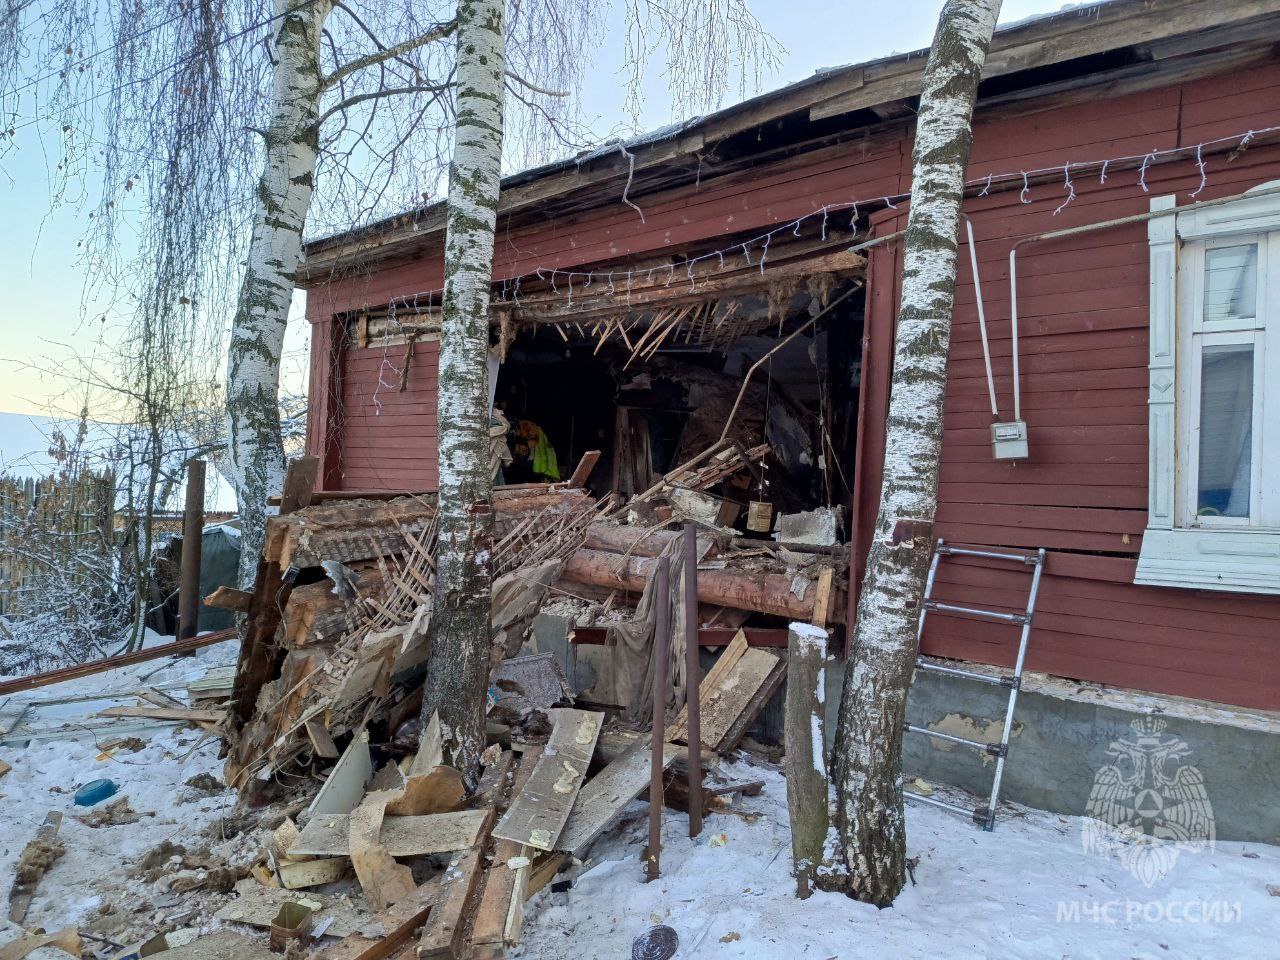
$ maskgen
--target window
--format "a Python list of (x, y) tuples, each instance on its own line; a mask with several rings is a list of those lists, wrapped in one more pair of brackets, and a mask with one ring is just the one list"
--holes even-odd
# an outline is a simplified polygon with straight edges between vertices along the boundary
[[(1280, 185), (1266, 184), (1234, 203), (1185, 211), (1149, 221), (1151, 268), (1150, 457), (1149, 518), (1138, 565), (1137, 582), (1196, 588), (1280, 594)], [(1152, 199), (1153, 211), (1175, 206), (1173, 196)]]

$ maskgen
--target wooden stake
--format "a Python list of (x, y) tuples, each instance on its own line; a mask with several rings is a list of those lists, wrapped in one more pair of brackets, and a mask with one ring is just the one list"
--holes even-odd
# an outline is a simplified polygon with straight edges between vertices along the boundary
[(686, 522), (683, 529), (686, 666), (686, 724), (688, 743), (689, 833), (691, 839), (700, 835), (702, 828), (702, 788), (699, 684), (701, 680), (699, 640), (699, 620), (697, 596), (698, 586), (698, 553), (695, 524)]
[(653, 715), (651, 745), (652, 754), (649, 799), (650, 804), (648, 856), (646, 863), (647, 879), (651, 881), (660, 877), (660, 861), (664, 774), (663, 748), (665, 728), (666, 694), (669, 681), (667, 668), (670, 625), (670, 563), (668, 557), (661, 557), (658, 562), (655, 574), (656, 625), (654, 647), (653, 700)]
[(199, 588), (201, 567), (202, 530), (204, 518), (205, 484), (205, 460), (193, 459), (188, 464), (180, 574), (179, 599), (179, 616), (176, 640), (185, 640), (198, 634), (198, 617), (200, 598)]
[(811, 895), (818, 869), (822, 863), (823, 849), (828, 829), (828, 781), (824, 756), (825, 745), (824, 676), (827, 647), (827, 631), (814, 625), (791, 623), (789, 633), (784, 734), (787, 795), (792, 836), (793, 858), (798, 898), (805, 899)]

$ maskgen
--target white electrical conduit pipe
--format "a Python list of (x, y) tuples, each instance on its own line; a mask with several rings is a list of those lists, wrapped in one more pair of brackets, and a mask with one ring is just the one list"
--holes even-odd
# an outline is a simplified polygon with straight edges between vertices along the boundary
[[(1215, 199), (1196, 202), (1065, 229), (1026, 236), (1015, 241), (1009, 254), (1010, 268), (1012, 358), (1015, 420), (1020, 420), (1020, 391), (1018, 337), (1016, 255), (1019, 247), (1025, 244), (1077, 235), (1146, 221), (1183, 212), (1219, 206), (1243, 200), (1260, 198), (1280, 194), (1280, 187), (1258, 190)], [(904, 236), (907, 231), (903, 230), (867, 241), (849, 248), (850, 252), (858, 252)], [(985, 356), (986, 352), (985, 324), (982, 319), (981, 297), (977, 287), (976, 261), (974, 261), (975, 291), (979, 306), (979, 313)], [(986, 355), (989, 387), (992, 387), (990, 360)], [(972, 234), (970, 230), (970, 251), (973, 258)], [(968, 227), (968, 216), (962, 214)], [(993, 399), (993, 414), (996, 407)]]

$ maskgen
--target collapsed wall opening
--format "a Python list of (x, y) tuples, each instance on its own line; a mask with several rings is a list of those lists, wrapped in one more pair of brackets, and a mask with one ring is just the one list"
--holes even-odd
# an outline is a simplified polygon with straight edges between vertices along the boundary
[(499, 347), (506, 352), (497, 371), (495, 405), (508, 419), (512, 462), (503, 468), (501, 483), (563, 480), (586, 450), (602, 451), (586, 485), (597, 496), (637, 497), (668, 473), (725, 438), (747, 452), (766, 447), (764, 454), (702, 492), (721, 501), (719, 512), (702, 517), (726, 528), (741, 528), (748, 503), (768, 503), (777, 515), (849, 503), (857, 432), (865, 292), (859, 279), (820, 274), (815, 281), (801, 276), (757, 290), (619, 313), (587, 323), (567, 320), (523, 325)]

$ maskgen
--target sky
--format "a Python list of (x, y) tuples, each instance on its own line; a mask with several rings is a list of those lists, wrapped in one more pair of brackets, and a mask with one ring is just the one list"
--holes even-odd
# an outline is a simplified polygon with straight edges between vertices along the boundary
[[(50, 211), (49, 168), (58, 161), (29, 136), (19, 149), (0, 159), (0, 286), (6, 295), (0, 309), (0, 412), (63, 414), (76, 412), (85, 396), (78, 371), (82, 360), (101, 361), (106, 351), (100, 344), (120, 317), (120, 309), (88, 299), (85, 288), (92, 278), (78, 257), (78, 245), (87, 223), (82, 212), (66, 207)], [(927, 47), (934, 30), (941, 0), (824, 2), (820, 0), (749, 0), (750, 9), (784, 49), (779, 70), (760, 79), (760, 93), (812, 76), (816, 70)], [(616, 8), (581, 92), (583, 118), (603, 136), (624, 118), (624, 30)], [(650, 129), (683, 117), (686, 111), (670, 104), (659, 60), (647, 75), (645, 108), (640, 127)], [(298, 296), (287, 339), (283, 378), (296, 387), (304, 375), (309, 335)], [(1007, 23), (1062, 8), (1062, 0), (1005, 0), (1000, 22)], [(726, 105), (738, 99), (735, 91), (726, 97)]]

